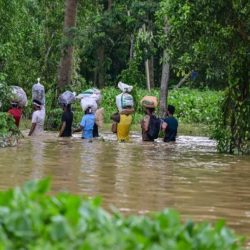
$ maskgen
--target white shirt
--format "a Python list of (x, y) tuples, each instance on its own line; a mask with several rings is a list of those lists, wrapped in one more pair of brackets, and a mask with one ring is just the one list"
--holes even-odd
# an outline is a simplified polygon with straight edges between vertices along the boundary
[(45, 116), (45, 112), (43, 108), (42, 110), (37, 110), (33, 112), (32, 117), (32, 123), (36, 123), (35, 129), (34, 130), (32, 134), (32, 136), (33, 136), (41, 135), (42, 134), (44, 130), (43, 126), (44, 127)]

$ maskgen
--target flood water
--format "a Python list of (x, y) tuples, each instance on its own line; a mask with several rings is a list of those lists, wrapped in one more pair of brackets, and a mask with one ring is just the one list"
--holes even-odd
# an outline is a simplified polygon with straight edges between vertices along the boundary
[(236, 156), (217, 154), (215, 147), (215, 142), (204, 137), (179, 136), (177, 142), (173, 144), (165, 144), (161, 142), (151, 143), (142, 143), (139, 133), (133, 133), (131, 143), (117, 143), (114, 136), (108, 133), (102, 135), (104, 139), (95, 140), (91, 143), (80, 139), (79, 135), (72, 138), (57, 138), (55, 133), (47, 133), (44, 137), (36, 138), (23, 138), (17, 147), (0, 149), (0, 190), (22, 184), (26, 180), (48, 176), (53, 178), (52, 192), (64, 191), (91, 196), (103, 196), (103, 206), (109, 210), (112, 204), (125, 214), (135, 214), (161, 210), (167, 207), (176, 209), (180, 212), (183, 219), (191, 218), (196, 221), (205, 220), (213, 221), (222, 218), (226, 220), (228, 225), (241, 234), (246, 235), (250, 240), (250, 156)]

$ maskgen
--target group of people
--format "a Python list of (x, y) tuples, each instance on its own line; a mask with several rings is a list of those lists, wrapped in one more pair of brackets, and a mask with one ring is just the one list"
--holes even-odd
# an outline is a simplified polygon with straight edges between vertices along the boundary
[[(145, 114), (141, 122), (142, 140), (145, 141), (153, 141), (158, 137), (160, 129), (164, 133), (163, 142), (171, 142), (176, 140), (178, 125), (178, 120), (174, 117), (175, 109), (174, 105), (168, 105), (166, 116), (168, 117), (162, 119), (156, 118), (155, 114), (155, 108), (144, 107)], [(111, 118), (113, 121), (112, 127), (112, 131), (117, 134), (118, 141), (123, 142), (127, 142), (129, 139), (129, 134), (132, 121), (132, 116), (131, 114), (134, 110), (129, 107), (122, 112), (112, 115)]]
[(74, 129), (75, 130), (72, 129), (73, 117), (73, 113), (71, 109), (71, 104), (62, 104), (63, 112), (61, 120), (62, 124), (59, 133), (59, 137), (71, 137), (73, 132), (81, 132), (82, 130), (82, 139), (90, 139), (94, 137), (98, 137), (99, 136), (98, 132), (98, 128), (96, 123), (95, 120), (95, 116), (92, 112), (92, 111), (90, 107), (86, 109), (83, 116), (78, 128)]
[[(157, 137), (152, 136), (152, 131), (162, 130), (164, 134), (163, 142), (170, 142), (176, 140), (178, 126), (178, 122), (174, 115), (175, 111), (175, 107), (171, 105), (168, 105), (166, 118), (158, 119), (154, 114), (156, 108), (144, 108), (145, 114), (141, 122), (142, 138), (143, 141), (154, 141)], [(61, 125), (59, 133), (59, 137), (71, 137), (73, 133), (82, 131), (82, 139), (91, 139), (99, 136), (98, 131), (98, 127), (96, 121), (96, 115), (92, 111), (90, 107), (86, 109), (78, 128), (72, 130), (73, 118), (73, 113), (71, 109), (71, 104), (62, 104), (63, 113), (61, 119)], [(112, 124), (112, 132), (116, 134), (119, 142), (128, 142), (132, 120), (133, 108), (127, 107), (122, 112), (116, 113), (111, 116)], [(42, 134), (44, 130), (45, 114), (45, 107), (39, 100), (33, 100), (33, 109), (31, 125), (28, 135), (31, 136), (37, 136)], [(22, 110), (17, 103), (12, 103), (12, 107), (9, 109), (8, 113), (12, 115), (15, 120), (16, 125), (19, 126), (22, 113)]]

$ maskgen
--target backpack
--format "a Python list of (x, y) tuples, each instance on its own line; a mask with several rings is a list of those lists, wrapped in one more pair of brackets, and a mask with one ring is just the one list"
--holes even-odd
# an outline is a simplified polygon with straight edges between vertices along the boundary
[(157, 118), (157, 117), (153, 115), (151, 116), (150, 117), (149, 125), (148, 129), (147, 134), (150, 139), (157, 139), (160, 131), (161, 123), (161, 119)]

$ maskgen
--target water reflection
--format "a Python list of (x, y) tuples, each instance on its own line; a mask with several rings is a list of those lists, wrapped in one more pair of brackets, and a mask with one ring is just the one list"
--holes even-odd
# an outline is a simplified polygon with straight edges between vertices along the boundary
[(226, 155), (216, 153), (215, 142), (203, 137), (195, 137), (179, 136), (177, 143), (165, 144), (160, 141), (153, 143), (141, 143), (140, 135), (134, 133), (132, 143), (117, 143), (114, 135), (104, 133), (104, 140), (95, 140), (91, 142), (80, 139), (79, 134), (72, 138), (58, 138), (52, 133), (48, 133), (38, 140), (34, 138), (24, 138), (17, 147), (0, 149), (0, 188), (5, 189), (22, 183), (26, 180), (51, 175), (53, 179), (53, 192), (66, 191), (93, 196), (98, 195), (102, 196), (104, 205), (108, 210), (112, 204), (125, 213), (141, 213), (171, 207), (180, 211), (184, 218), (192, 218), (197, 220), (225, 218), (229, 225), (250, 238), (249, 232), (250, 224), (250, 158)]

